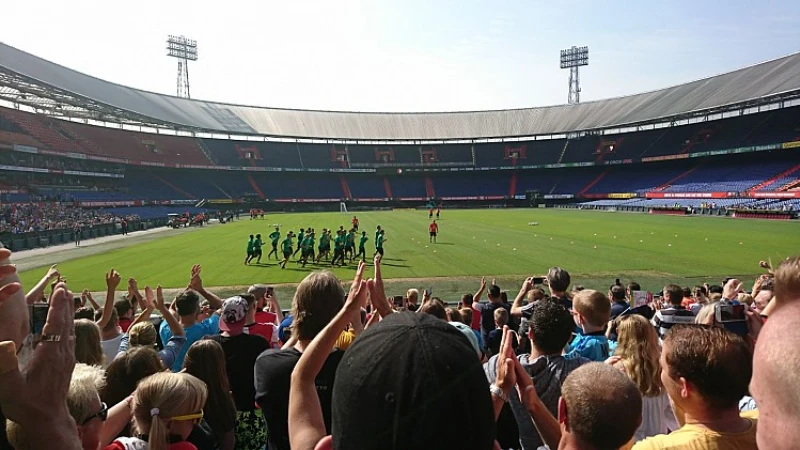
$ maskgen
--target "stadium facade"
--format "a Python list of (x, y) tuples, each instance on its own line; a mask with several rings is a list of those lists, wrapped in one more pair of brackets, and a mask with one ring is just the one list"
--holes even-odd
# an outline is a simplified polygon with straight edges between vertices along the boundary
[(182, 98), (142, 91), (85, 75), (0, 43), (0, 186), (5, 203), (45, 198), (105, 207), (208, 202), (212, 204), (261, 203), (279, 208), (287, 203), (324, 205), (347, 201), (377, 205), (427, 201), (524, 203), (533, 195), (545, 202), (582, 202), (588, 207), (646, 207), (666, 205), (692, 206), (711, 201), (718, 205), (776, 210), (797, 207), (800, 196), (800, 53), (684, 84), (645, 93), (578, 104), (508, 110), (428, 113), (375, 113), (296, 110), (226, 104)]

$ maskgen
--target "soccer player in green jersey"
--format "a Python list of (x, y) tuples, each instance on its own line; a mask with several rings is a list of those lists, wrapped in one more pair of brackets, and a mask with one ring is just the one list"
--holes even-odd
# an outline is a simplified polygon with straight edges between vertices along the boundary
[(284, 269), (286, 264), (291, 256), (293, 255), (293, 242), (292, 240), (293, 234), (290, 230), (281, 244), (284, 259), (281, 264), (281, 268)]
[(330, 255), (330, 246), (331, 240), (330, 231), (324, 228), (320, 237), (318, 249), (319, 253), (316, 260), (316, 262), (318, 265), (324, 255), (328, 262)]
[(346, 239), (344, 230), (339, 230), (335, 239), (334, 240), (334, 256), (331, 262), (331, 266), (334, 266), (340, 260), (340, 265), (344, 266), (344, 248)]
[(256, 264), (260, 264), (260, 262), (262, 255), (262, 250), (263, 242), (260, 234), (257, 234), (254, 242), (253, 253), (253, 257), (257, 257), (257, 261)]
[(247, 251), (246, 249), (247, 254), (246, 258), (244, 262), (245, 265), (249, 265), (250, 260), (253, 258), (254, 246), (254, 235), (250, 234), (252, 235), (249, 235), (249, 239), (247, 245)]
[(381, 259), (384, 255), (384, 250), (383, 246), (386, 241), (385, 237), (384, 236), (384, 230), (380, 230), (379, 235), (378, 233), (378, 238), (376, 241), (376, 253), (381, 255)]
[(299, 251), (300, 253), (302, 246), (302, 242), (304, 241), (305, 237), (305, 229), (301, 228), (298, 234), (298, 244), (297, 248), (292, 256), (296, 256)]
[(366, 255), (365, 244), (368, 239), (367, 235), (365, 231), (363, 231), (359, 240), (359, 250), (357, 256), (356, 254), (356, 258), (361, 257), (362, 261), (365, 261)]
[(280, 231), (278, 227), (276, 227), (274, 232), (273, 232), (268, 236), (271, 242), (272, 249), (268, 255), (268, 261), (274, 253), (276, 260), (279, 260), (279, 257), (277, 248), (279, 240), (281, 236)]
[(313, 261), (313, 254), (315, 242), (315, 233), (312, 232), (306, 236), (302, 244), (301, 243), (302, 251), (301, 258), (302, 266), (305, 267), (308, 261), (309, 257), (312, 257), (312, 263)]
[(356, 235), (354, 229), (350, 229), (346, 236), (345, 247), (345, 256), (349, 255), (350, 262), (352, 262), (355, 255), (355, 241)]
[(378, 244), (378, 239), (382, 229), (380, 225), (378, 225), (376, 229), (375, 236), (375, 244), (376, 250), (374, 256), (373, 254), (373, 258), (376, 254), (378, 254), (377, 250)]

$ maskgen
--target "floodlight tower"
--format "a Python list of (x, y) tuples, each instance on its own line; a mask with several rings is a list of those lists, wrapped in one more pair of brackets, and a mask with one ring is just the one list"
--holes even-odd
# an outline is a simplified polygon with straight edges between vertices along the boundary
[(588, 46), (578, 47), (574, 46), (568, 49), (561, 50), (560, 55), (560, 69), (570, 68), (568, 103), (571, 104), (580, 102), (580, 93), (581, 91), (579, 81), (579, 67), (588, 65)]
[(183, 97), (190, 98), (190, 91), (188, 65), (188, 61), (196, 61), (198, 57), (197, 42), (182, 35), (181, 36), (169, 35), (167, 41), (168, 56), (178, 59), (177, 84), (177, 97)]

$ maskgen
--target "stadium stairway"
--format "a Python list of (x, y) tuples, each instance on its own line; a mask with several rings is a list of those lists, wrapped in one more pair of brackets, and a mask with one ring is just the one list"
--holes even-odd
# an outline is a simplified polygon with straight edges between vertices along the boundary
[(759, 184), (748, 189), (749, 192), (759, 191), (781, 179), (788, 177), (799, 170), (800, 170), (800, 164), (792, 167), (760, 183)]
[(229, 199), (230, 199), (234, 198), (226, 191), (215, 182), (214, 181), (210, 181), (211, 184), (217, 189), (226, 197)]
[(162, 177), (154, 174), (154, 178), (166, 185), (176, 192), (177, 192), (189, 199), (196, 199), (196, 196), (185, 191), (181, 189)]
[(383, 179), (385, 192), (386, 194), (386, 198), (393, 198), (391, 186), (391, 184), (387, 176), (384, 176)]
[(429, 198), (435, 198), (435, 192), (434, 185), (431, 178), (429, 178), (431, 177), (426, 175), (425, 179), (426, 193)]
[(662, 191), (666, 189), (676, 182), (687, 176), (696, 170), (701, 166), (697, 166), (693, 167), (686, 171), (682, 173), (653, 190), (653, 192), (658, 192)]
[(517, 180), (518, 170), (514, 170), (512, 173), (509, 184), (509, 189), (508, 196), (513, 199), (516, 194), (516, 192)]
[(266, 197), (259, 187), (255, 180), (253, 179), (252, 175), (248, 174), (247, 179), (248, 177), (248, 181), (256, 194), (262, 199), (266, 199)]
[(601, 181), (608, 172), (609, 171), (605, 171), (601, 173), (583, 188), (578, 192), (577, 196), (582, 196), (586, 194), (594, 185)]
[(800, 188), (800, 178), (791, 181), (777, 190), (783, 192), (788, 191), (792, 191), (796, 190)]
[(340, 179), (342, 190), (345, 199), (351, 199), (353, 198), (351, 192), (348, 182), (345, 176), (341, 174)]
[(570, 142), (569, 138), (568, 140), (567, 138), (557, 161), (557, 163), (561, 163), (563, 159), (567, 149)]

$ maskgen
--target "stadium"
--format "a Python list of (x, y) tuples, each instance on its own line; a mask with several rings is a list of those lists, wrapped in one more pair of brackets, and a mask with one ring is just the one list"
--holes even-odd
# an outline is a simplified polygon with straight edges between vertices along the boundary
[(579, 103), (577, 63), (564, 65), (565, 52), (588, 52), (586, 47), (562, 50), (562, 68), (570, 68), (570, 103), (556, 106), (453, 112), (368, 112), (273, 108), (194, 99), (181, 95), (183, 65), (196, 58), (196, 42), (169, 35), (168, 56), (179, 55), (178, 97), (150, 92), (94, 77), (0, 42), (0, 448), (92, 450), (494, 449), (796, 448), (797, 440), (798, 326), (800, 276), (800, 53), (648, 92)]

